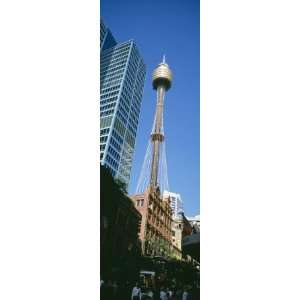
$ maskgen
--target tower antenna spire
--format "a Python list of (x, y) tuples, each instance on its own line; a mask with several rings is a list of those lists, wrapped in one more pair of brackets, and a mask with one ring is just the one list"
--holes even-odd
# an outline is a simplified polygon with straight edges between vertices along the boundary
[(164, 54), (163, 57), (163, 62), (161, 62), (165, 64), (166, 63), (165, 56)]

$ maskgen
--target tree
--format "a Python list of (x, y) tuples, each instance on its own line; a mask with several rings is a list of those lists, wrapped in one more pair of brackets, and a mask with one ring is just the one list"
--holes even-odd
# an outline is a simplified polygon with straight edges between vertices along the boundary
[[(138, 217), (134, 214), (135, 208), (133, 203), (126, 193), (126, 186), (122, 181), (114, 179), (108, 167), (100, 166), (100, 196), (101, 242), (100, 248), (101, 258), (101, 275), (108, 274), (115, 266), (115, 269), (122, 269), (125, 273), (129, 266), (133, 269), (138, 263), (140, 252), (140, 245), (138, 237)], [(124, 228), (124, 223), (131, 228), (130, 232), (124, 234), (121, 229)], [(120, 237), (125, 242), (121, 243), (122, 247), (117, 247), (115, 246)], [(128, 218), (130, 218), (130, 222), (125, 223)], [(135, 221), (136, 223), (136, 231), (135, 228)]]

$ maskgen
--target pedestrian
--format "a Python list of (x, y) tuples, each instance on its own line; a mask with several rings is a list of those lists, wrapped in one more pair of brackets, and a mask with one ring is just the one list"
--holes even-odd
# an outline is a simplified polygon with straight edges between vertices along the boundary
[(133, 287), (132, 292), (132, 294), (131, 299), (134, 300), (141, 300), (141, 289), (138, 283), (135, 283), (137, 284)]
[(144, 292), (143, 294), (142, 292), (142, 300), (153, 300), (153, 293), (151, 289), (150, 288), (146, 288)]
[(160, 291), (160, 300), (168, 300), (168, 297), (164, 287), (162, 287)]
[(176, 293), (175, 286), (172, 290), (172, 294), (171, 298), (172, 300), (176, 300)]
[(182, 295), (182, 300), (189, 300), (188, 296), (189, 296), (188, 290), (186, 286), (184, 289), (184, 291)]
[(105, 299), (107, 298), (106, 291), (107, 293), (106, 284), (104, 281), (104, 280), (101, 280), (100, 287), (100, 299)]
[(150, 286), (148, 290), (147, 296), (148, 294), (149, 299), (153, 299), (154, 295), (153, 290), (154, 289)]
[(173, 293), (171, 289), (167, 288), (167, 295), (168, 299), (172, 299)]

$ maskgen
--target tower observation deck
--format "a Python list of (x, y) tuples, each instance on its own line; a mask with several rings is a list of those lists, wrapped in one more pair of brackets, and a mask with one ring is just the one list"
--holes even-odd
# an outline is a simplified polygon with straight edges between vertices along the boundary
[(163, 122), (163, 114), (165, 94), (170, 89), (172, 81), (172, 73), (166, 61), (164, 56), (162, 61), (155, 69), (152, 76), (152, 81), (153, 89), (155, 89), (157, 94), (156, 99), (156, 109), (154, 121), (142, 169), (137, 186), (136, 193), (143, 193), (149, 184), (151, 187), (155, 188), (159, 187), (161, 192), (165, 190), (169, 190), (168, 182), (167, 169), (165, 145), (165, 140)]

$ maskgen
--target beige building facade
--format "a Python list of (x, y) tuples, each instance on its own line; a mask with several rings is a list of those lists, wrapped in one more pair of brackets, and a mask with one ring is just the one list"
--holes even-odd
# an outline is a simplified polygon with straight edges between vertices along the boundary
[(177, 214), (177, 215), (172, 221), (172, 246), (180, 251), (179, 259), (183, 259), (182, 252), (182, 241), (184, 237), (189, 236), (192, 232), (192, 227), (184, 215), (183, 212), (181, 212)]

